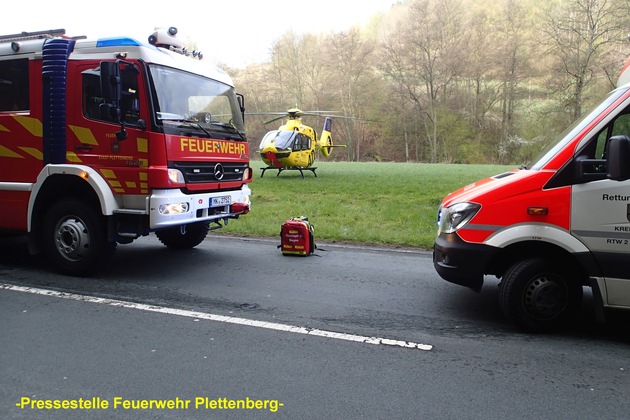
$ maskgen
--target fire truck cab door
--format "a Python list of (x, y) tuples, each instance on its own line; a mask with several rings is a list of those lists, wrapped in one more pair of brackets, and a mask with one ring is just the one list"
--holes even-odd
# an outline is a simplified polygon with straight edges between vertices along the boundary
[[(101, 95), (101, 82), (98, 62), (79, 64), (71, 70), (75, 80), (79, 80), (81, 88), (73, 91), (71, 97), (72, 105), (71, 109), (79, 110), (68, 114), (69, 133), (68, 148), (75, 162), (88, 165), (98, 170), (107, 181), (115, 194), (147, 194), (147, 167), (149, 155), (148, 138), (145, 121), (148, 117), (148, 108), (145, 97), (146, 90), (142, 83), (142, 79), (138, 71), (131, 71), (121, 74), (123, 96), (121, 100), (121, 115), (117, 116), (114, 109), (108, 105)], [(125, 136), (119, 140), (117, 133), (122, 131), (121, 119), (125, 125)]]
[[(616, 135), (625, 135), (630, 137), (630, 114), (627, 109), (581, 149), (576, 157), (577, 177), (585, 176), (580, 183), (576, 183), (572, 188), (571, 223), (571, 233), (585, 244), (591, 251), (598, 265), (606, 285), (607, 304), (611, 306), (630, 307), (630, 269), (628, 263), (630, 259), (630, 180), (618, 181), (606, 179), (606, 144), (609, 138)], [(579, 166), (580, 159), (591, 159), (590, 163)], [(585, 183), (584, 179), (592, 179)]]

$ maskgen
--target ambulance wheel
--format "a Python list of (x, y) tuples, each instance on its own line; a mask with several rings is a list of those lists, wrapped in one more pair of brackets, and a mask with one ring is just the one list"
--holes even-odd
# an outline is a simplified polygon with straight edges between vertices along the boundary
[(52, 262), (62, 273), (77, 276), (86, 276), (91, 274), (98, 268), (104, 258), (112, 253), (115, 247), (107, 242), (106, 231), (106, 223), (104, 217), (87, 203), (74, 199), (63, 199), (52, 206), (45, 215), (43, 229), (43, 244), (45, 252)]
[(526, 331), (533, 332), (543, 332), (560, 328), (565, 326), (574, 319), (580, 307), (582, 299), (582, 286), (578, 277), (569, 266), (556, 266), (543, 259), (536, 258), (520, 261), (511, 266), (504, 275), (500, 286), (499, 295), (500, 307), (507, 318)]
[(167, 247), (175, 249), (188, 249), (193, 248), (200, 244), (206, 237), (209, 230), (209, 226), (208, 223), (200, 222), (202, 223), (195, 223), (179, 226), (175, 228), (171, 228), (158, 231), (156, 233), (157, 238)]

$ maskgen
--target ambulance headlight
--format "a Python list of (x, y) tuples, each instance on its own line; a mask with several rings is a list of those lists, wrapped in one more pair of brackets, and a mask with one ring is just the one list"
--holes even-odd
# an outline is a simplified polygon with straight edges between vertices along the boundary
[(440, 210), (438, 224), (438, 235), (441, 233), (451, 233), (455, 232), (466, 225), (477, 213), (481, 208), (480, 204), (464, 202), (455, 204), (449, 207), (442, 207)]
[(189, 203), (170, 203), (168, 204), (163, 204), (159, 206), (159, 213), (163, 215), (174, 215), (187, 213), (189, 209)]
[(185, 183), (184, 177), (181, 171), (176, 169), (170, 169), (169, 167), (168, 172), (168, 176), (170, 180), (174, 183), (178, 183), (183, 184)]

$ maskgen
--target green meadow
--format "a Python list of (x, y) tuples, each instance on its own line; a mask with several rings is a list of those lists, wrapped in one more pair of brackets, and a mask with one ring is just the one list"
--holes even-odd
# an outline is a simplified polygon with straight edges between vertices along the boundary
[(304, 178), (296, 171), (283, 171), (278, 177), (276, 170), (269, 170), (261, 177), (263, 162), (253, 161), (251, 165), (255, 172), (253, 181), (250, 185), (252, 192), (252, 208), (250, 213), (230, 222), (228, 226), (215, 232), (241, 236), (277, 237), (279, 242), (280, 226), (285, 220), (294, 216), (306, 216), (314, 226), (316, 242), (343, 243), (428, 249), (432, 248), (436, 232), (436, 217), (439, 204), (446, 194), (477, 180), (509, 170), (514, 166), (403, 163), (381, 162), (315, 162), (317, 178), (309, 171), (304, 171)]

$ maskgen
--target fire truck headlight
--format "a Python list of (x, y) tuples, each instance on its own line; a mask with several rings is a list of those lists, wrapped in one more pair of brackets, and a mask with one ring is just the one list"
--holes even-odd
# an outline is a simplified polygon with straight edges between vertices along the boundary
[(187, 213), (189, 209), (189, 203), (171, 203), (169, 204), (163, 204), (159, 206), (159, 213), (163, 215), (173, 215)]
[(170, 180), (174, 183), (184, 184), (185, 182), (184, 177), (181, 171), (176, 169), (168, 169), (168, 175)]
[(477, 213), (481, 208), (480, 204), (464, 202), (465, 203), (458, 203), (448, 207), (440, 209), (438, 225), (439, 226), (438, 235), (441, 233), (451, 233), (455, 232), (466, 225)]

